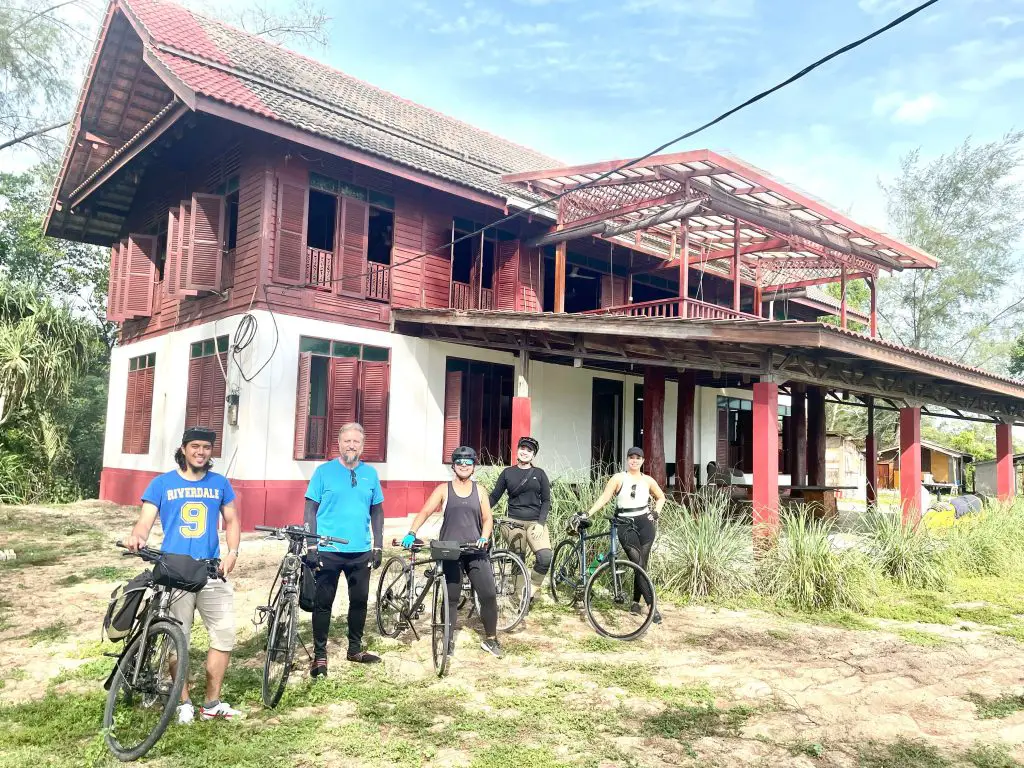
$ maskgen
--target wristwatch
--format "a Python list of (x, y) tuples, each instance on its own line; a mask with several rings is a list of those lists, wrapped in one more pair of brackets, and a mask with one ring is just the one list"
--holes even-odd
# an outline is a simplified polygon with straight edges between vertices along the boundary
[(239, 549), (229, 549), (227, 553), (227, 555), (233, 555), (237, 556), (239, 553)]

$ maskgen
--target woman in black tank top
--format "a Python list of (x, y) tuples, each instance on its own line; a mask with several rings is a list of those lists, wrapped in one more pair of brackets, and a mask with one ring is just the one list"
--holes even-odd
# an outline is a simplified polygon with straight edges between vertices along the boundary
[[(414, 520), (408, 534), (403, 541), (403, 546), (412, 546), (416, 533), (426, 520), (440, 508), (443, 514), (440, 540), (477, 545), (481, 551), (463, 553), (458, 561), (446, 561), (442, 563), (450, 605), (457, 606), (460, 597), (462, 571), (466, 573), (480, 602), (480, 614), (486, 636), (481, 645), (482, 649), (499, 658), (504, 654), (497, 638), (497, 608), (494, 578), (486, 548), (492, 531), (493, 521), (487, 496), (472, 479), (476, 464), (476, 453), (472, 448), (460, 447), (452, 453), (453, 480), (436, 487)], [(456, 612), (453, 608), (449, 613), (453, 638)]]

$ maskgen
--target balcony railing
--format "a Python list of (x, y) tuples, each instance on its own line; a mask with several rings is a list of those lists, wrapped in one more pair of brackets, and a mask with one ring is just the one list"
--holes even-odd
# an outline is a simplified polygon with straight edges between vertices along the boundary
[(390, 302), (390, 269), (388, 265), (372, 262), (367, 262), (367, 284), (366, 295), (368, 299), (384, 302)]
[(318, 290), (330, 291), (332, 287), (332, 270), (334, 254), (330, 251), (309, 247), (307, 251), (306, 278), (307, 282)]
[(734, 310), (729, 308), (692, 299), (681, 299), (675, 298), (622, 305), (586, 311), (580, 314), (612, 315), (638, 317), (679, 318), (698, 320), (764, 320), (759, 316)]
[(467, 310), (472, 308), (472, 286), (467, 283), (452, 281), (450, 299), (450, 307), (454, 309), (460, 309)]
[(494, 298), (492, 289), (481, 289), (480, 294), (480, 309), (486, 310), (490, 310), (494, 308)]

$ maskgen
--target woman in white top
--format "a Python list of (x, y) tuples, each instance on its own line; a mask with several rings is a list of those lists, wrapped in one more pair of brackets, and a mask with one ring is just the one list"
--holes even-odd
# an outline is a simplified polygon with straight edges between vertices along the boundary
[[(632, 446), (627, 453), (627, 471), (615, 474), (609, 480), (603, 492), (587, 513), (588, 517), (601, 509), (614, 497), (616, 501), (615, 512), (619, 541), (630, 560), (646, 570), (651, 550), (656, 534), (656, 522), (667, 498), (655, 480), (642, 472), (644, 457), (642, 448)], [(632, 612), (638, 613), (642, 610), (639, 604), (641, 596), (638, 584), (634, 589)], [(655, 610), (653, 622), (661, 623), (661, 613)], [(650, 507), (651, 496), (655, 500), (653, 512)]]

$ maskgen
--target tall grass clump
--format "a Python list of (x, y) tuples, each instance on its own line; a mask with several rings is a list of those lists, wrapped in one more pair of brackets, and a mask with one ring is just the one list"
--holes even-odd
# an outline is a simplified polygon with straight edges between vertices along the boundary
[(904, 522), (900, 513), (887, 513), (872, 508), (862, 520), (862, 532), (870, 561), (875, 570), (891, 579), (901, 587), (923, 589), (943, 589), (949, 584), (950, 570), (946, 546), (942, 540), (924, 525)]
[(962, 517), (947, 533), (947, 556), (952, 567), (960, 574), (966, 576), (997, 576), (1020, 570), (1023, 565), (1020, 553), (1024, 547), (1024, 503), (1019, 500), (1012, 504), (994, 502), (988, 505), (976, 515)]
[(749, 588), (752, 583), (753, 568), (751, 527), (728, 516), (728, 498), (721, 494), (705, 492), (691, 496), (681, 505), (669, 501), (663, 509), (658, 524), (658, 537), (655, 542), (648, 570), (657, 587), (688, 599), (733, 596)]
[(779, 530), (770, 542), (759, 563), (759, 585), (765, 595), (779, 604), (802, 611), (863, 610), (873, 592), (873, 579), (869, 558), (855, 548), (836, 549), (831, 542), (832, 522), (813, 518), (804, 507), (782, 517)]

